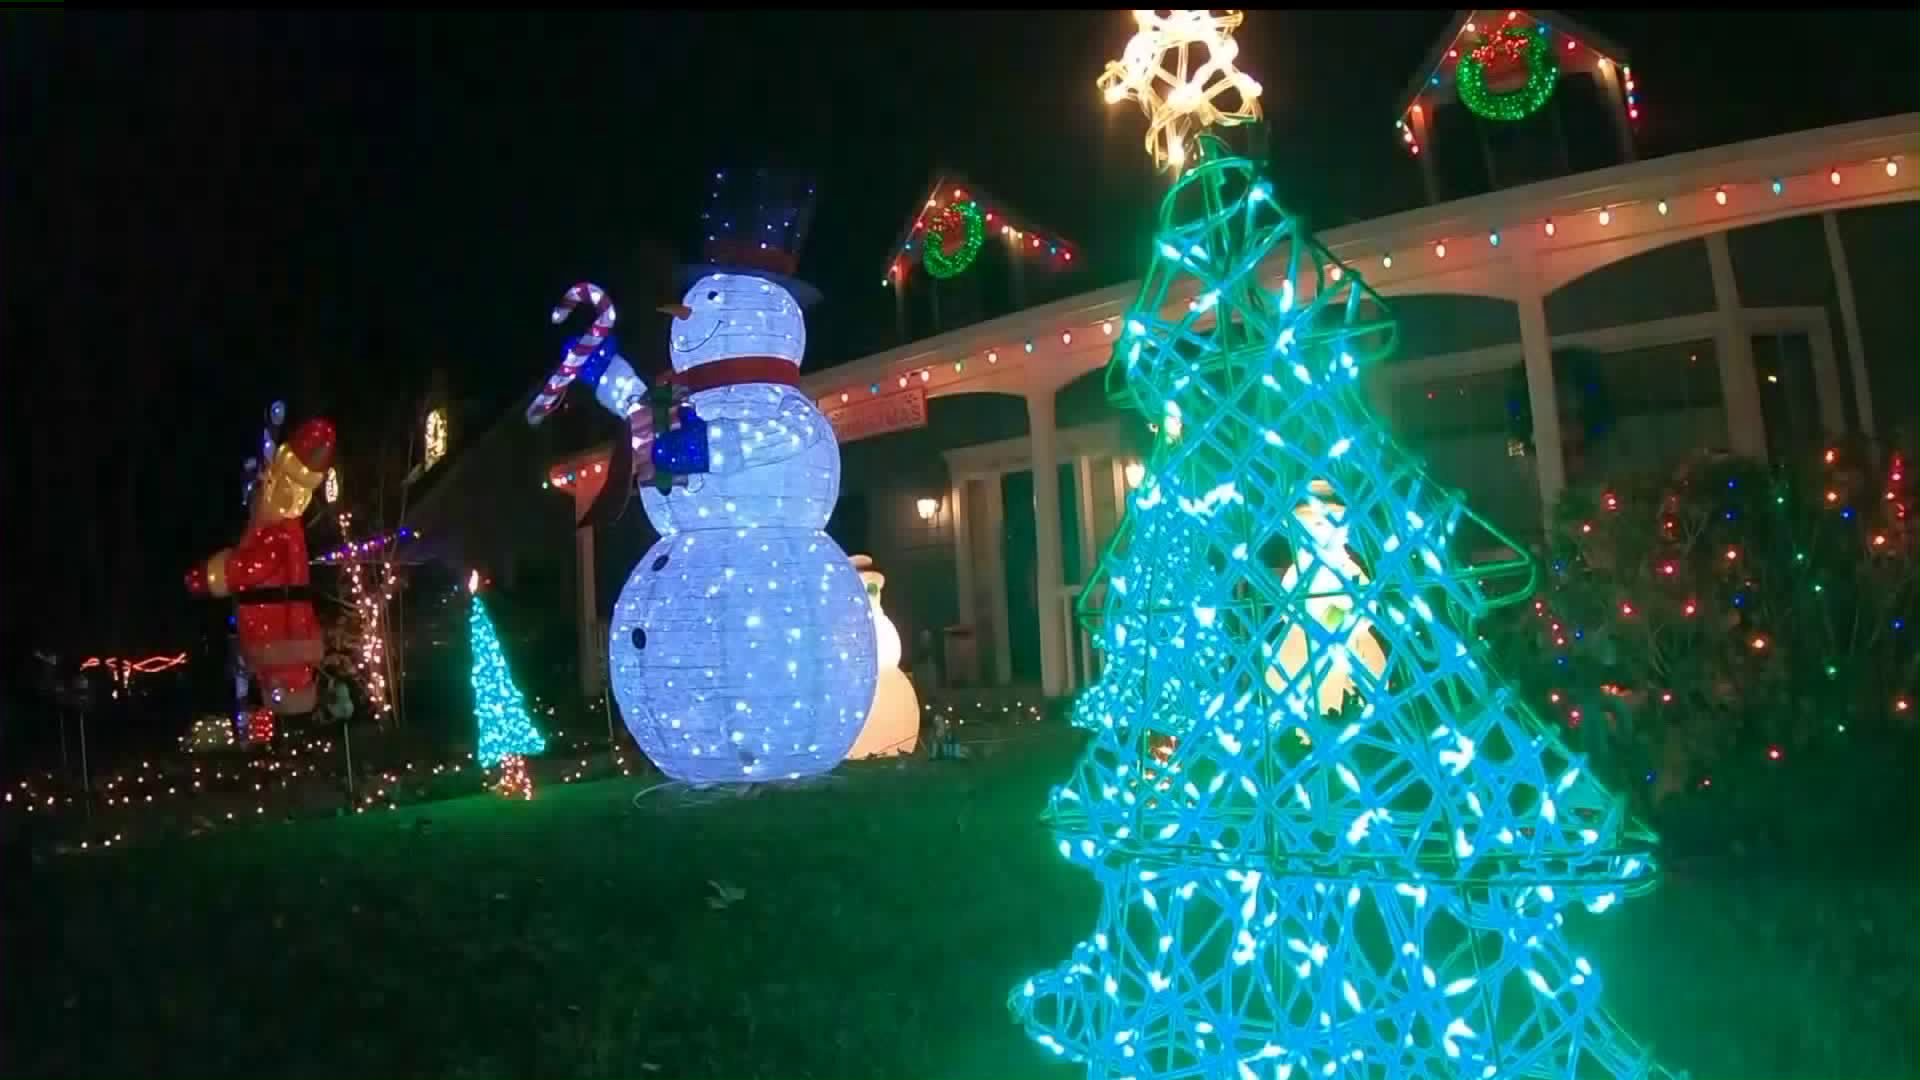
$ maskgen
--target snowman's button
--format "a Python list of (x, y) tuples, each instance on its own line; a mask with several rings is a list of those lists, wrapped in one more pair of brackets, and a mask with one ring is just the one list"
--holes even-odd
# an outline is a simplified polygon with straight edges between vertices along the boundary
[(663, 570), (668, 565), (669, 557), (667, 554), (662, 554), (655, 559), (652, 564), (652, 570), (656, 572)]
[(645, 650), (647, 637), (644, 628), (636, 627), (632, 631), (630, 637), (634, 650)]

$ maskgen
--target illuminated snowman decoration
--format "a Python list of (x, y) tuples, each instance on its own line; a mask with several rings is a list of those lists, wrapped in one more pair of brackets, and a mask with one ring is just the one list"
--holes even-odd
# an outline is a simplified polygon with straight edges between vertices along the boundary
[(882, 608), (881, 593), (886, 577), (871, 569), (872, 559), (864, 554), (852, 557), (852, 565), (858, 570), (869, 598), (876, 639), (878, 671), (873, 699), (865, 726), (847, 756), (851, 759), (912, 753), (917, 747), (920, 724), (919, 702), (911, 681), (901, 668), (902, 646), (897, 630)]
[(839, 452), (831, 425), (794, 383), (806, 343), (802, 307), (784, 286), (751, 274), (709, 273), (688, 289), (671, 330), (671, 366), (707, 430), (708, 471), (665, 493), (643, 487), (642, 505), (661, 538), (638, 562), (618, 598), (610, 634), (610, 682), (624, 718), (639, 747), (667, 776), (693, 783), (756, 782), (801, 777), (826, 771), (843, 759), (863, 727), (875, 686), (875, 632), (865, 589), (846, 555), (823, 530), (839, 492)]
[(1355, 689), (1353, 673), (1356, 661), (1377, 680), (1385, 674), (1386, 656), (1367, 619), (1355, 615), (1355, 601), (1349, 590), (1367, 584), (1369, 579), (1347, 549), (1347, 528), (1338, 520), (1344, 509), (1321, 499), (1332, 491), (1325, 483), (1316, 483), (1307, 502), (1296, 509), (1296, 516), (1311, 537), (1314, 550), (1298, 552), (1282, 578), (1282, 590), (1292, 590), (1303, 575), (1312, 574), (1305, 606), (1310, 616), (1330, 633), (1345, 635), (1335, 647), (1310, 650), (1307, 630), (1298, 624), (1287, 628), (1279, 648), (1278, 669), (1269, 669), (1265, 681), (1274, 691), (1284, 691), (1289, 683), (1295, 683), (1310, 661), (1323, 669), (1307, 682), (1318, 682), (1318, 713), (1339, 712), (1349, 690)]

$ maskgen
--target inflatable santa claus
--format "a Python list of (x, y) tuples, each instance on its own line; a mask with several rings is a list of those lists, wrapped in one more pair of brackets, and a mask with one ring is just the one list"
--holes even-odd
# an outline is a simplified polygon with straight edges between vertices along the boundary
[(335, 432), (329, 420), (315, 419), (305, 423), (276, 448), (253, 488), (248, 528), (237, 545), (219, 552), (186, 574), (187, 589), (198, 595), (235, 598), (239, 652), (259, 683), (265, 704), (280, 715), (305, 714), (316, 708), (314, 666), (322, 660), (324, 648), (322, 632), (309, 597), (308, 555), (301, 517), (333, 461)]

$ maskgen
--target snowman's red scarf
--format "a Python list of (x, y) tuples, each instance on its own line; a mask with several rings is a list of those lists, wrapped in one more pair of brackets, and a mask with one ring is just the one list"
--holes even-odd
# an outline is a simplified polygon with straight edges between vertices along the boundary
[(683, 388), (688, 394), (728, 386), (746, 384), (777, 384), (797, 387), (799, 383), (798, 366), (793, 361), (773, 356), (746, 356), (728, 358), (664, 376), (662, 382)]

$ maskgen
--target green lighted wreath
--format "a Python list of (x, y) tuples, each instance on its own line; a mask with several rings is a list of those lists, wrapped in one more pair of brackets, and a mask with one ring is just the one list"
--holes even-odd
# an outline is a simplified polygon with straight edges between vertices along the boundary
[[(1510, 27), (1502, 30), (1461, 58), (1457, 66), (1455, 78), (1458, 97), (1473, 113), (1486, 119), (1511, 122), (1523, 119), (1538, 111), (1550, 98), (1557, 84), (1559, 67), (1548, 35)], [(1524, 60), (1528, 72), (1524, 84), (1510, 91), (1495, 92), (1488, 88), (1486, 78), (1489, 65)]]
[[(965, 271), (974, 263), (985, 240), (986, 227), (983, 215), (974, 201), (951, 204), (937, 215), (927, 229), (923, 244), (922, 261), (930, 275), (942, 279), (951, 278)], [(964, 227), (958, 248), (951, 255), (945, 250), (949, 231)]]

